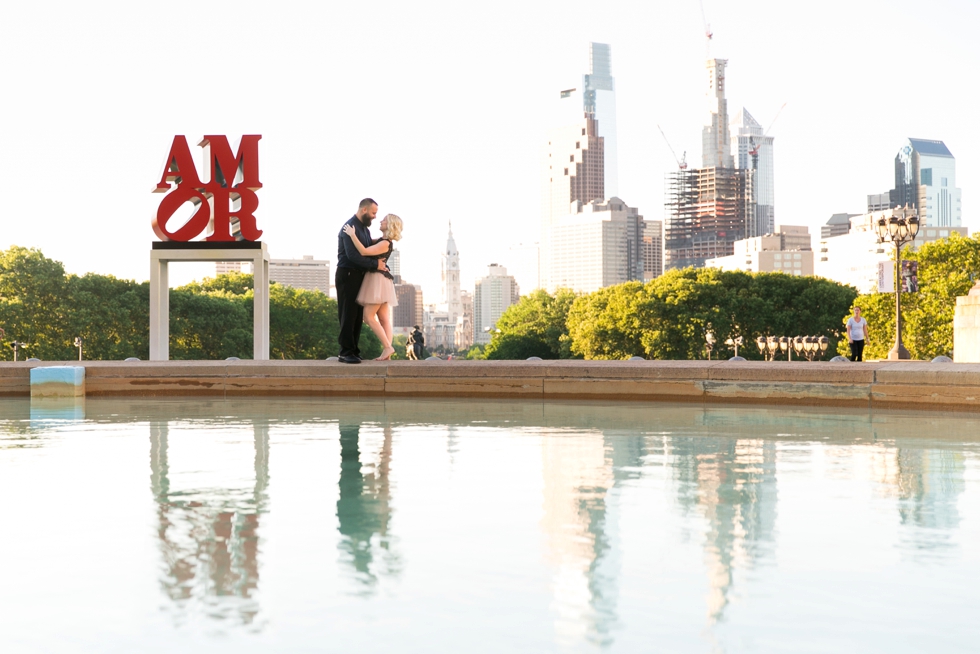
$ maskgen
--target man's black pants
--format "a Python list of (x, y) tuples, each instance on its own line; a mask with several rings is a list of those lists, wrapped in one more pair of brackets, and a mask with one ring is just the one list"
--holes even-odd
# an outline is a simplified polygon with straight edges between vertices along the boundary
[(344, 268), (337, 268), (335, 275), (335, 285), (337, 296), (340, 329), (339, 334), (340, 356), (359, 356), (359, 350), (358, 346), (363, 318), (363, 307), (357, 303), (356, 299), (364, 279), (365, 271), (356, 269)]
[(850, 343), (851, 357), (851, 362), (858, 361), (863, 361), (863, 351), (865, 342), (862, 338), (861, 340), (854, 340)]

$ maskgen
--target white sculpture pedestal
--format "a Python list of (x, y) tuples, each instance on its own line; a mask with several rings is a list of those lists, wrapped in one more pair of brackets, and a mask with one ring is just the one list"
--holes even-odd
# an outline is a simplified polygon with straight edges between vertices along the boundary
[(170, 262), (244, 261), (253, 263), (254, 291), (254, 315), (253, 360), (269, 360), (269, 256), (265, 242), (241, 241), (217, 243), (203, 241), (187, 242), (161, 241), (153, 243), (151, 253), (150, 296), (150, 339), (149, 356), (151, 361), (169, 361), (169, 291), (168, 266)]

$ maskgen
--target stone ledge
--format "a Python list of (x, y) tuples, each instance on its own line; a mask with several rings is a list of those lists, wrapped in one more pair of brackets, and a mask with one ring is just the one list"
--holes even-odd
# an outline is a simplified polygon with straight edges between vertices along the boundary
[(381, 397), (456, 397), (582, 399), (723, 403), (786, 404), (980, 411), (980, 364), (933, 364), (926, 362), (878, 362), (861, 364), (817, 362), (641, 361), (481, 361), (365, 362), (359, 365), (319, 361), (240, 361), (102, 362), (0, 362), (0, 396), (30, 396), (30, 369), (55, 365), (85, 366), (87, 396), (239, 396), (272, 395), (322, 397), (338, 396)]

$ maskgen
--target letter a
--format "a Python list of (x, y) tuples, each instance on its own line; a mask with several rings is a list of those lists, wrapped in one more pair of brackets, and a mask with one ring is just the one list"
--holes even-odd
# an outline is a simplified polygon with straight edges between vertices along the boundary
[(176, 181), (178, 185), (186, 184), (194, 188), (199, 188), (203, 186), (200, 180), (187, 143), (185, 136), (177, 134), (174, 138), (166, 163), (163, 174), (160, 181), (156, 186), (153, 192), (160, 193), (168, 191), (171, 187), (170, 182)]

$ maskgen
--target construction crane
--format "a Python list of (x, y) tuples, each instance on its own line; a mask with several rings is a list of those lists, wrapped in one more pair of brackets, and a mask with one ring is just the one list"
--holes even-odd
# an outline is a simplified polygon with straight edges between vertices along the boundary
[[(754, 137), (750, 136), (750, 143), (753, 147), (747, 153), (752, 157), (753, 165), (753, 169), (757, 169), (758, 154), (760, 145), (755, 143)], [(784, 103), (780, 108), (768, 127), (764, 132), (763, 136), (767, 135), (785, 107), (789, 103)]]
[(710, 58), (710, 45), (713, 35), (710, 25), (707, 21), (703, 3), (703, 0), (699, 0), (705, 37), (706, 39), (706, 58)]
[(676, 153), (665, 134), (660, 125), (656, 125), (662, 136), (678, 166), (679, 170), (685, 170), (689, 167), (686, 161), (686, 151), (683, 153), (681, 158), (677, 158)]

